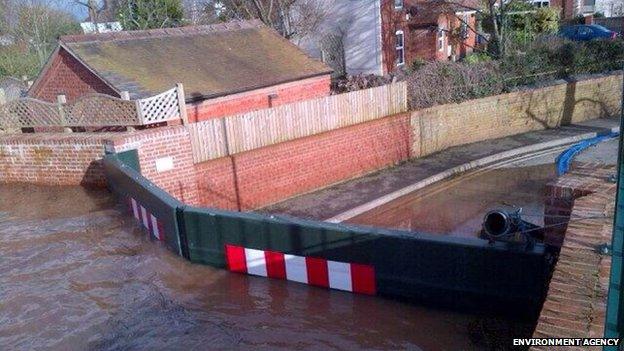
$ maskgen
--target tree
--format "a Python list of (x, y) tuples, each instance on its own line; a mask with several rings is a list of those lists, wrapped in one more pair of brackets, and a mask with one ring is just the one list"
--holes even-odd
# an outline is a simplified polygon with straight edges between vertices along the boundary
[(323, 5), (323, 1), (313, 0), (224, 0), (220, 3), (223, 7), (223, 11), (220, 17), (223, 20), (238, 19), (259, 19), (265, 24), (275, 29), (283, 36), (288, 39), (296, 37), (302, 37), (314, 31), (325, 16)]
[(182, 4), (180, 0), (121, 0), (117, 17), (124, 29), (130, 30), (175, 27), (183, 25), (183, 21), (184, 13)]
[[(482, 4), (479, 6), (472, 4), (465, 0), (441, 0), (438, 6), (456, 6), (463, 9), (475, 11), (480, 19), (483, 29), (490, 36), (486, 40), (488, 44), (488, 52), (495, 58), (504, 58), (511, 38), (518, 35), (518, 31), (524, 31), (529, 32), (529, 37), (534, 38), (536, 34), (554, 32), (558, 27), (559, 13), (561, 9), (555, 8), (538, 8), (530, 2), (526, 0), (481, 0)], [(468, 29), (478, 34), (481, 34), (474, 28), (467, 26)], [(459, 21), (467, 25), (460, 16), (456, 16)]]
[(14, 44), (0, 47), (0, 76), (7, 75), (20, 77), (24, 75), (30, 77), (34, 76), (43, 65), (56, 45), (58, 37), (62, 35), (81, 32), (77, 22), (69, 13), (59, 9), (59, 6), (51, 6), (49, 2), (44, 2), (37, 0), (0, 0), (0, 34), (9, 35)]
[(78, 23), (69, 13), (52, 8), (33, 0), (31, 3), (24, 4), (19, 7), (17, 11), (17, 23), (10, 31), (14, 36), (16, 41), (28, 45), (31, 52), (35, 54), (41, 66), (44, 64), (53, 49), (56, 45), (59, 36), (79, 32), (80, 28)]

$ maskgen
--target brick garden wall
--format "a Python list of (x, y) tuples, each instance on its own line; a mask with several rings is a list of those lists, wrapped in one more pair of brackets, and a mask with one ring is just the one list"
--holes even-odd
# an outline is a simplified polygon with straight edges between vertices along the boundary
[(542, 88), (505, 94), (467, 101), (462, 103), (442, 105), (412, 112), (412, 128), (417, 132), (411, 149), (414, 155), (425, 156), (454, 146), (507, 136), (535, 130), (550, 128), (595, 118), (619, 115), (621, 96), (622, 76), (620, 74), (594, 78), (566, 84), (560, 84)]
[[(562, 200), (567, 204), (570, 199), (574, 200), (573, 206), (568, 209), (568, 213), (571, 217), (570, 222), (562, 232), (547, 233), (547, 242), (561, 248), (548, 291), (533, 337), (538, 338), (553, 337), (590, 338), (603, 337), (611, 257), (598, 252), (597, 247), (611, 241), (613, 214), (615, 202), (616, 184), (608, 181), (609, 176), (616, 172), (615, 166), (600, 166), (589, 164), (578, 164), (568, 173), (549, 185), (549, 195), (556, 200)], [(535, 347), (531, 350), (548, 350), (553, 348)], [(546, 215), (554, 212), (546, 206)], [(601, 346), (588, 349), (602, 350)], [(560, 223), (566, 218), (557, 218)]]
[[(202, 101), (197, 103), (187, 103), (187, 112), (189, 121), (194, 122), (225, 116), (237, 114), (265, 108), (273, 107), (284, 104), (327, 96), (330, 94), (330, 75), (316, 77), (255, 90)], [(274, 94), (272, 98), (268, 96)]]
[[(106, 143), (109, 150), (119, 152), (137, 149), (142, 174), (151, 181), (181, 201), (191, 205), (199, 204), (195, 169), (192, 158), (190, 139), (188, 132), (184, 126), (173, 126), (169, 127), (151, 129), (133, 133), (125, 133), (109, 139)], [(162, 162), (172, 166), (158, 169), (157, 162)]]
[[(254, 150), (194, 165), (189, 134), (184, 126), (172, 126), (129, 133), (26, 134), (0, 136), (0, 182), (24, 181), (48, 184), (103, 184), (103, 179), (97, 161), (102, 155), (104, 144), (118, 152), (137, 147), (143, 173), (151, 180), (186, 203), (232, 209), (250, 209), (264, 206), (383, 168), (411, 158), (424, 156), (450, 147), (598, 117), (614, 115), (618, 112), (621, 80), (620, 76), (607, 76), (565, 85), (552, 86), (542, 89), (501, 95), (455, 104), (451, 104), (384, 118)], [(156, 170), (156, 160), (165, 159), (174, 166), (168, 170)]]
[(105, 139), (112, 135), (106, 134), (17, 134), (0, 136), (0, 182), (6, 183), (15, 182), (23, 182), (56, 185), (70, 185), (105, 186), (105, 181), (102, 168), (99, 161), (104, 153)]
[[(407, 160), (410, 156), (409, 149), (410, 141), (409, 114), (393, 116), (275, 145), (198, 164), (197, 166), (199, 190), (202, 204), (208, 206), (235, 209), (238, 202), (243, 209), (252, 209), (283, 200), (289, 197), (311, 191)], [(238, 188), (238, 199), (234, 190)]]

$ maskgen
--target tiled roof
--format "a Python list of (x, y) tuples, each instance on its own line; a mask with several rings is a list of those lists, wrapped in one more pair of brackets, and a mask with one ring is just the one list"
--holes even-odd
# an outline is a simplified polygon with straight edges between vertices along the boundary
[(274, 85), (329, 73), (331, 69), (321, 62), (307, 56), (293, 44), (282, 37), (275, 31), (265, 26), (259, 21), (237, 21), (214, 25), (134, 31), (128, 31), (64, 36), (60, 38), (61, 44), (87, 66), (119, 91), (129, 91), (132, 98), (139, 98), (151, 95), (170, 88), (177, 82), (183, 82), (187, 99), (220, 96)]

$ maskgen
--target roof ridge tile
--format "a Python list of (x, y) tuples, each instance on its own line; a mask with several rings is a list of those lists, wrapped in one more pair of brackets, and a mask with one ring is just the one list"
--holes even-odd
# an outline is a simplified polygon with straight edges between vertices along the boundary
[(161, 37), (207, 34), (222, 31), (237, 30), (261, 27), (265, 25), (259, 20), (254, 19), (252, 20), (238, 20), (227, 22), (208, 25), (201, 25), (180, 27), (168, 28), (162, 28), (142, 30), (126, 31), (69, 35), (62, 36), (58, 39), (64, 43), (99, 42), (122, 40), (133, 40)]

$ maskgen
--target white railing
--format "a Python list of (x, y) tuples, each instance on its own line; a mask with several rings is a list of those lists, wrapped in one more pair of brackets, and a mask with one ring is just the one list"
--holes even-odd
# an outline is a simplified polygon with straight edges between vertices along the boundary
[(192, 141), (194, 161), (197, 163), (282, 142), (320, 133), (347, 126), (372, 120), (407, 111), (407, 87), (405, 81), (373, 88), (294, 103), (232, 116), (195, 123), (187, 125)]

